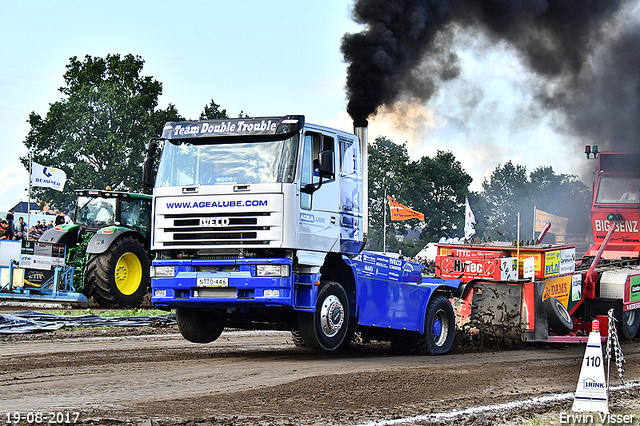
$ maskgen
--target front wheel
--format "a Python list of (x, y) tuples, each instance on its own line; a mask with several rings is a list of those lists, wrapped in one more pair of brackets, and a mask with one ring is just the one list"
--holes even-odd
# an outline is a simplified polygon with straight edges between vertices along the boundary
[(446, 295), (436, 293), (429, 300), (425, 318), (425, 329), (423, 334), (417, 336), (414, 341), (414, 346), (418, 354), (425, 355), (442, 355), (448, 353), (452, 348), (455, 335), (455, 316), (453, 308)]
[(215, 341), (221, 334), (224, 328), (224, 323), (219, 313), (214, 310), (208, 310), (196, 308), (176, 308), (176, 321), (181, 335), (187, 340), (193, 343), (209, 343)]
[(346, 293), (341, 285), (332, 281), (323, 281), (317, 297), (315, 313), (299, 313), (298, 318), (300, 333), (305, 344), (313, 349), (327, 351), (332, 351), (338, 348), (344, 340), (348, 330), (350, 313), (348, 301)]
[(636, 335), (640, 327), (640, 310), (636, 309), (636, 310), (623, 311), (622, 320), (619, 328), (621, 337), (625, 340), (632, 340)]

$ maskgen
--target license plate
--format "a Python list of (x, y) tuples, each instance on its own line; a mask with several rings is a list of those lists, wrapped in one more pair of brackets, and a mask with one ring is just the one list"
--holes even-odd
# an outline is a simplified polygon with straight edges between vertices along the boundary
[(197, 277), (197, 287), (228, 287), (228, 278), (224, 277), (218, 277), (214, 278), (208, 277)]

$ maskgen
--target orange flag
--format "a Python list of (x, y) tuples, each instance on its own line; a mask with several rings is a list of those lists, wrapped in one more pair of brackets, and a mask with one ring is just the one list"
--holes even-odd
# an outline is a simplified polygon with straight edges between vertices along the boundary
[(401, 220), (406, 220), (416, 218), (424, 220), (424, 214), (418, 212), (399, 203), (389, 196), (389, 201), (392, 221)]

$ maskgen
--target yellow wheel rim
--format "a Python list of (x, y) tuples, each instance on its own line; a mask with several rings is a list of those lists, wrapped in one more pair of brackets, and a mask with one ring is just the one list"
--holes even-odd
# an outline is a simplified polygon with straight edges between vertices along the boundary
[(136, 292), (140, 285), (142, 278), (142, 268), (141, 263), (137, 256), (131, 252), (127, 252), (118, 259), (115, 270), (115, 280), (118, 290), (125, 295), (130, 295)]

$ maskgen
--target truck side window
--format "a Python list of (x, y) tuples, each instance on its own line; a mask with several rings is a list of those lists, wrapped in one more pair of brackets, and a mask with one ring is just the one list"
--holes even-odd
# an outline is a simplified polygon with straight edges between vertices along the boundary
[(340, 168), (342, 176), (345, 176), (355, 174), (357, 168), (356, 161), (355, 149), (353, 141), (340, 139), (340, 153), (341, 151), (340, 160), (341, 163)]
[[(317, 184), (321, 181), (318, 169), (318, 163), (319, 153), (324, 150), (334, 151), (334, 139), (321, 134), (309, 132), (305, 134), (304, 139), (301, 170), (301, 178), (300, 183), (302, 188), (309, 183)], [(311, 194), (301, 193), (301, 207), (308, 210), (312, 208)]]

